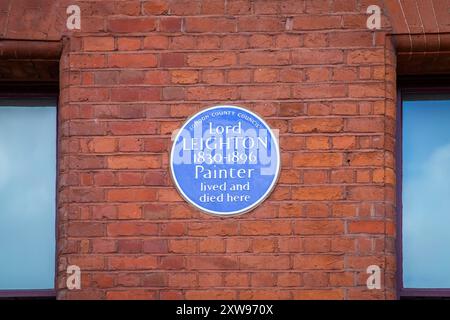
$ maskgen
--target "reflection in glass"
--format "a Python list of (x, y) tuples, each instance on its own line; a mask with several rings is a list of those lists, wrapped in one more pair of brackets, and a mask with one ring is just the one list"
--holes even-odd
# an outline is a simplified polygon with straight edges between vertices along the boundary
[(0, 290), (16, 289), (54, 289), (55, 253), (55, 198), (56, 152), (56, 108), (39, 106), (28, 107), (10, 106), (0, 106)]
[(433, 96), (436, 100), (431, 100), (429, 96), (409, 96), (403, 103), (403, 224), (403, 287), (408, 288), (450, 288), (450, 98)]

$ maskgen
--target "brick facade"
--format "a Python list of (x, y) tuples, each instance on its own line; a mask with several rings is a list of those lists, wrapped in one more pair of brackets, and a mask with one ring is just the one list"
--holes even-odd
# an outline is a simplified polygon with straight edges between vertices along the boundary
[[(380, 0), (210, 0), (100, 1), (0, 0), (0, 38), (7, 39), (59, 41), (63, 48), (60, 60), (57, 298), (62, 299), (86, 298), (99, 299), (135, 298), (154, 299), (184, 299), (211, 298), (234, 299), (392, 299), (396, 297), (395, 206), (395, 138), (396, 44), (393, 40), (399, 11)], [(202, 108), (222, 103), (244, 106), (263, 116), (273, 128), (279, 130), (282, 166), (280, 179), (272, 195), (257, 209), (239, 217), (222, 219), (200, 213), (182, 200), (173, 185), (168, 168), (168, 154), (171, 144), (170, 136), (188, 117)], [(79, 265), (82, 270), (82, 291), (68, 291), (65, 284), (67, 265)], [(81, 7), (81, 31), (66, 30), (66, 7), (75, 3)], [(382, 30), (368, 31), (366, 9), (373, 3), (382, 8)], [(368, 290), (366, 268), (375, 264), (382, 268), (382, 290)]]

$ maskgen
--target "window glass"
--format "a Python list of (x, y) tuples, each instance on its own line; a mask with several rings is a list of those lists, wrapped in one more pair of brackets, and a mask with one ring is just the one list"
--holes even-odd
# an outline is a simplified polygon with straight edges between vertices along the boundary
[(46, 102), (47, 106), (18, 106), (30, 104), (29, 102), (0, 102), (0, 281), (0, 290), (45, 289), (54, 289), (55, 255), (55, 196), (56, 162), (56, 110), (55, 103)]
[(450, 97), (441, 95), (410, 95), (403, 98), (403, 173), (402, 198), (403, 206), (402, 215), (403, 223), (402, 227), (403, 247), (403, 288), (450, 288)]

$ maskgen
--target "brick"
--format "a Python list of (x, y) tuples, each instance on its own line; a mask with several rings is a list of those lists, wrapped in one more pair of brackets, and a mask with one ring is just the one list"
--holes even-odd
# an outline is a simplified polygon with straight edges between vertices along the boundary
[(313, 287), (317, 288), (324, 287), (328, 287), (329, 283), (329, 278), (328, 274), (321, 272), (307, 272), (303, 274), (303, 283), (305, 287)]
[(378, 63), (383, 63), (385, 59), (385, 54), (384, 49), (374, 49), (366, 50), (362, 49), (360, 50), (353, 50), (348, 53), (347, 58), (347, 63), (352, 64)]
[(179, 32), (181, 31), (182, 19), (178, 17), (164, 17), (160, 18), (160, 23), (159, 25), (160, 31), (165, 32)]
[[(294, 227), (294, 233), (304, 235), (325, 235), (340, 234), (344, 232), (344, 225), (342, 221), (328, 220), (329, 221), (323, 220), (318, 221), (314, 220), (304, 220), (295, 222)], [(305, 247), (306, 249), (306, 242)]]
[(115, 139), (107, 138), (95, 138), (90, 141), (89, 145), (90, 149), (94, 152), (103, 153), (110, 153), (115, 151), (116, 147), (116, 141)]
[(277, 286), (282, 287), (298, 287), (302, 285), (302, 279), (301, 274), (297, 273), (289, 273), (291, 272), (281, 273), (281, 272), (277, 274)]
[(273, 239), (256, 239), (252, 241), (252, 252), (257, 253), (266, 253), (275, 252), (277, 249), (277, 240)]
[(290, 221), (275, 221), (242, 221), (240, 224), (240, 235), (276, 235), (291, 234), (291, 225)]
[(154, 186), (158, 185), (159, 186), (163, 186), (167, 185), (167, 173), (165, 172), (147, 172), (144, 176), (144, 184), (150, 186)]
[(332, 137), (332, 145), (334, 149), (351, 149), (355, 148), (356, 140), (357, 139), (353, 136), (338, 136), (336, 137)]
[(103, 256), (89, 255), (73, 255), (69, 257), (68, 262), (70, 264), (79, 266), (81, 270), (103, 270), (105, 267), (105, 260)]
[(295, 200), (336, 200), (343, 199), (343, 191), (341, 187), (331, 187), (324, 186), (320, 187), (298, 187), (292, 188), (292, 199)]
[(281, 170), (280, 178), (279, 179), (279, 183), (285, 184), (294, 183), (299, 183), (300, 181), (300, 173), (299, 171), (289, 170)]
[(272, 287), (275, 285), (276, 281), (276, 275), (273, 273), (263, 272), (259, 272), (251, 275), (251, 283), (252, 287)]
[(315, 15), (307, 15), (301, 16), (294, 17), (293, 22), (293, 30), (313, 30), (334, 29), (340, 29), (342, 22), (342, 16), (335, 16), (325, 15), (321, 16)]
[(256, 66), (275, 65), (277, 66), (290, 64), (290, 56), (289, 52), (281, 51), (273, 51), (271, 52), (243, 52), (239, 54), (239, 59), (240, 65), (252, 65)]
[(326, 133), (339, 132), (343, 129), (344, 124), (342, 119), (336, 118), (325, 118), (321, 119), (309, 118), (298, 118), (291, 121), (292, 132), (297, 133), (307, 133), (312, 132), (310, 133), (322, 132)]
[(230, 239), (226, 239), (226, 252), (233, 252), (231, 253), (238, 252), (249, 252), (250, 250), (250, 243), (249, 239), (242, 239), (228, 238)]
[(168, 242), (167, 240), (159, 239), (151, 239), (149, 240), (144, 240), (143, 243), (143, 252), (146, 253), (168, 253)]
[(168, 222), (162, 225), (161, 226), (160, 231), (160, 235), (165, 236), (181, 236), (185, 234), (186, 224), (182, 222)]
[(170, 13), (174, 15), (178, 15), (182, 16), (187, 15), (196, 15), (200, 13), (201, 8), (200, 3), (199, 1), (183, 0), (179, 0), (175, 1), (170, 2)]
[(199, 252), (204, 253), (224, 253), (225, 251), (225, 243), (224, 239), (216, 239), (212, 238), (210, 239), (205, 239), (200, 241), (199, 244)]
[[(329, 43), (331, 47), (368, 47), (372, 46), (373, 38), (371, 32), (358, 32), (353, 31), (349, 32), (334, 32), (329, 35)], [(360, 50), (349, 53), (349, 59), (358, 56), (357, 51), (360, 55)]]
[(115, 87), (117, 88), (112, 88), (111, 93), (111, 101), (123, 102), (146, 101), (156, 101), (160, 99), (161, 93), (159, 88), (149, 88), (143, 89), (139, 87), (129, 88), (131, 87)]
[(151, 273), (147, 274), (143, 277), (142, 282), (144, 287), (166, 287), (168, 284), (168, 274), (163, 273), (159, 272), (160, 273), (156, 272), (157, 273)]
[(161, 257), (160, 262), (159, 268), (163, 269), (172, 270), (176, 270), (185, 269), (185, 261), (184, 257), (180, 256), (163, 256), (165, 257)]
[(197, 67), (210, 67), (231, 66), (236, 64), (236, 54), (229, 52), (224, 52), (222, 53), (192, 53), (187, 55), (187, 62), (188, 66)]
[(330, 252), (331, 248), (331, 239), (329, 238), (320, 238), (316, 237), (314, 238), (305, 238), (303, 242), (304, 250), (305, 253), (325, 253)]
[(329, 137), (315, 136), (313, 137), (307, 137), (306, 140), (306, 148), (312, 150), (328, 149), (329, 147)]
[(208, 86), (206, 87), (194, 87), (186, 89), (187, 100), (191, 101), (200, 100), (227, 100), (236, 99), (238, 95), (237, 88), (233, 86)]
[(358, 77), (357, 68), (341, 67), (339, 68), (333, 68), (332, 73), (332, 80), (337, 81), (353, 81), (357, 79)]
[(237, 222), (217, 222), (213, 223), (203, 222), (194, 222), (188, 225), (188, 234), (192, 236), (219, 236), (233, 235), (237, 234), (238, 226)]
[(354, 174), (353, 170), (341, 169), (339, 170), (332, 170), (330, 178), (332, 183), (352, 183), (354, 180)]
[(71, 222), (68, 227), (68, 234), (72, 237), (95, 237), (102, 236), (104, 235), (104, 231), (105, 229), (104, 224), (91, 222)]
[(169, 242), (169, 251), (175, 253), (193, 253), (198, 252), (197, 244), (197, 240), (187, 239), (170, 239)]
[(108, 20), (108, 31), (116, 33), (139, 33), (153, 31), (156, 29), (156, 19), (151, 17), (138, 17), (140, 18), (135, 17), (131, 18), (130, 16), (126, 18), (115, 18)]
[(225, 1), (221, 0), (211, 0), (206, 2), (202, 2), (201, 11), (202, 14), (224, 14), (225, 12)]
[(148, 138), (144, 140), (144, 150), (150, 152), (162, 152), (167, 151), (168, 140), (163, 138)]
[(351, 253), (355, 251), (355, 241), (354, 239), (340, 238), (336, 238), (331, 240), (331, 251), (334, 252), (338, 252)]
[(223, 71), (215, 70), (208, 70), (202, 72), (202, 82), (210, 84), (221, 84), (225, 82), (224, 79), (225, 79)]
[(223, 277), (221, 274), (211, 273), (202, 273), (200, 277), (199, 278), (199, 287), (205, 287), (209, 288), (214, 287), (222, 287), (223, 285)]
[(368, 186), (362, 186), (360, 187), (352, 187), (348, 188), (348, 199), (353, 200), (373, 200), (377, 201), (384, 200), (384, 190), (382, 187)]
[(91, 282), (93, 287), (100, 288), (108, 288), (113, 287), (114, 283), (114, 277), (110, 275), (100, 273), (96, 273), (91, 275)]
[(118, 189), (113, 189), (108, 191), (106, 196), (108, 201), (126, 202), (139, 201), (155, 201), (157, 197), (157, 191), (154, 189), (141, 189), (123, 188)]
[(214, 270), (219, 270), (223, 269), (227, 270), (238, 269), (238, 260), (236, 257), (214, 256), (189, 256), (185, 259), (187, 259), (187, 265), (188, 269)]
[(283, 255), (276, 256), (272, 255), (271, 256), (257, 255), (246, 255), (240, 257), (240, 269), (251, 270), (262, 270), (266, 269), (271, 270), (278, 270), (285, 269), (288, 264), (289, 266), (289, 260), (290, 262), (289, 256)]
[(346, 120), (346, 124), (345, 125), (346, 131), (355, 132), (384, 132), (384, 122), (382, 118), (377, 118), (373, 117), (371, 118), (350, 118)]
[(337, 12), (351, 12), (355, 11), (356, 7), (356, 1), (354, 0), (336, 0), (334, 1), (333, 2), (334, 10)]
[(252, 48), (272, 48), (273, 46), (274, 38), (271, 36), (267, 35), (255, 34), (256, 35), (251, 35), (249, 38), (249, 47)]
[(254, 71), (254, 81), (257, 82), (276, 82), (278, 78), (278, 70), (276, 69), (259, 68)]
[(318, 67), (313, 67), (315, 68), (310, 68), (306, 69), (306, 80), (310, 82), (318, 82), (325, 81), (329, 80), (330, 76), (330, 73), (328, 68)]
[(193, 285), (196, 285), (197, 281), (197, 277), (195, 273), (182, 272), (182, 273), (172, 273), (168, 280), (168, 286), (173, 287), (184, 288), (188, 288)]
[(119, 139), (119, 150), (122, 151), (126, 152), (141, 151), (143, 146), (143, 142), (142, 139), (138, 138), (130, 137), (124, 137)]
[(341, 50), (329, 49), (325, 50), (307, 49), (300, 49), (292, 51), (293, 63), (296, 64), (306, 65), (323, 64), (333, 64), (342, 63), (344, 58), (343, 57), (343, 53)]
[(74, 88), (70, 90), (70, 97), (71, 101), (84, 102), (90, 102), (107, 101), (109, 97), (109, 90), (104, 88)]
[(274, 290), (251, 290), (249, 291), (241, 291), (240, 293), (240, 297), (241, 299), (250, 300), (282, 300), (291, 299), (291, 296), (289, 291)]
[(69, 60), (70, 58), (70, 67), (75, 69), (78, 68), (84, 69), (85, 68), (104, 68), (106, 65), (106, 59), (105, 55), (101, 54), (71, 54)]
[(121, 253), (138, 253), (142, 251), (142, 241), (140, 240), (118, 240), (118, 252)]
[(151, 15), (158, 15), (167, 14), (169, 11), (169, 1), (165, 0), (155, 0), (153, 1), (147, 1), (143, 3), (142, 7), (144, 14)]
[(350, 165), (359, 166), (379, 166), (383, 164), (384, 162), (384, 153), (382, 152), (362, 152), (360, 153), (351, 153), (348, 157), (349, 163)]
[(276, 47), (281, 48), (298, 48), (302, 46), (303, 38), (302, 36), (297, 34), (293, 35), (287, 34), (280, 34), (282, 35), (277, 35), (275, 38)]
[(107, 85), (116, 84), (118, 81), (118, 75), (116, 71), (96, 71), (94, 74), (94, 83), (96, 84), (103, 85)]
[(332, 255), (322, 254), (320, 255), (298, 255), (294, 257), (294, 268), (305, 270), (336, 270), (343, 269), (344, 265), (344, 257), (341, 255)]
[(381, 234), (385, 232), (385, 222), (383, 221), (353, 221), (348, 223), (348, 232), (351, 233), (364, 233), (377, 234)]
[(309, 152), (307, 153), (298, 153), (294, 154), (292, 161), (292, 165), (295, 167), (319, 167), (338, 166), (342, 165), (343, 161), (343, 155), (339, 153), (315, 153)]
[(189, 17), (185, 19), (185, 30), (188, 32), (198, 32), (202, 33), (207, 32), (218, 32), (222, 33), (229, 32), (234, 32), (236, 29), (236, 21), (234, 17), (225, 18), (221, 17)]
[(108, 66), (112, 68), (141, 68), (156, 67), (157, 61), (156, 55), (148, 53), (141, 53), (137, 54), (131, 53), (115, 53), (108, 56)]
[(329, 214), (329, 208), (327, 204), (313, 203), (309, 203), (311, 204), (305, 204), (303, 207), (304, 216), (314, 218), (323, 217), (327, 217)]
[(158, 231), (158, 227), (155, 223), (132, 222), (113, 222), (108, 224), (107, 229), (107, 234), (110, 236), (123, 236), (156, 235)]
[(165, 36), (154, 35), (150, 35), (145, 37), (143, 43), (143, 48), (146, 49), (167, 49), (169, 44), (169, 38)]
[(265, 86), (259, 85), (261, 86), (248, 87), (250, 86), (241, 87), (241, 98), (246, 100), (261, 99), (285, 99), (290, 97), (290, 89), (283, 86)]
[(294, 85), (292, 88), (292, 95), (294, 98), (305, 99), (317, 99), (319, 96), (321, 99), (332, 98), (338, 98), (346, 96), (346, 87), (343, 85), (321, 84), (323, 85)]
[(240, 35), (225, 35), (222, 39), (222, 48), (226, 50), (235, 49), (243, 49), (248, 47), (248, 37)]
[(279, 17), (268, 17), (262, 16), (258, 17), (252, 16), (245, 17), (239, 17), (238, 22), (238, 30), (242, 32), (242, 31), (246, 32), (251, 31), (265, 31), (269, 32), (282, 31), (284, 30), (284, 20)]
[(185, 93), (184, 88), (178, 87), (164, 87), (162, 91), (162, 98), (165, 100), (183, 100), (185, 96)]
[(92, 245), (92, 251), (95, 253), (111, 253), (116, 252), (116, 243), (114, 240), (100, 239), (93, 239), (92, 241), (91, 239)]
[(231, 83), (246, 83), (251, 81), (251, 74), (252, 74), (250, 70), (240, 69), (242, 70), (229, 70), (228, 73), (228, 82)]
[(295, 299), (308, 300), (343, 300), (344, 298), (344, 291), (341, 289), (325, 289), (321, 290), (298, 290), (293, 292), (293, 298)]
[(183, 53), (162, 53), (160, 57), (160, 66), (163, 67), (181, 67), (185, 65), (185, 54)]
[(164, 202), (177, 202), (182, 201), (182, 199), (180, 195), (176, 190), (170, 189), (159, 189), (158, 192), (158, 200)]
[(141, 206), (133, 204), (125, 204), (117, 206), (117, 218), (120, 219), (140, 219), (142, 216), (142, 210)]
[(201, 291), (187, 290), (186, 293), (186, 299), (197, 300), (227, 300), (236, 299), (236, 292), (234, 291), (218, 290), (212, 290), (208, 289), (208, 290)]
[(199, 79), (198, 71), (186, 70), (175, 70), (170, 73), (171, 75), (171, 81), (172, 83), (181, 84), (190, 84), (197, 83)]
[(313, 48), (326, 47), (327, 45), (327, 34), (321, 33), (309, 33), (304, 36), (303, 44), (304, 42), (304, 47), (309, 48)]
[(357, 98), (374, 97), (385, 97), (386, 95), (385, 83), (377, 84), (372, 84), (366, 83), (368, 84), (361, 84), (349, 85), (349, 97)]
[(282, 103), (280, 106), (280, 116), (294, 116), (303, 115), (305, 112), (305, 104), (301, 103)]
[(148, 169), (157, 168), (161, 167), (161, 157), (154, 155), (149, 155), (145, 156), (112, 156), (108, 158), (108, 167), (112, 169)]
[(112, 37), (84, 37), (83, 40), (83, 49), (86, 51), (110, 51), (114, 50), (114, 38)]
[(115, 177), (114, 173), (108, 172), (104, 172), (100, 173), (96, 173), (94, 176), (95, 185), (100, 186), (110, 186), (115, 184)]
[(153, 256), (112, 256), (108, 258), (108, 265), (110, 270), (144, 270), (155, 269), (157, 265), (157, 258)]

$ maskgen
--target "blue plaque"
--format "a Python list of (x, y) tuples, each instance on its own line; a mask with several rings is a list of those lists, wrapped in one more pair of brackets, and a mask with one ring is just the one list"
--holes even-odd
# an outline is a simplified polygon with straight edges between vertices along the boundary
[(264, 120), (254, 113), (242, 107), (222, 105), (205, 109), (192, 116), (174, 135), (170, 159), (170, 167), (173, 180), (178, 190), (184, 199), (197, 208), (207, 213), (216, 215), (225, 216), (237, 215), (250, 211), (267, 198), (277, 182), (280, 170), (280, 151), (277, 137)]

